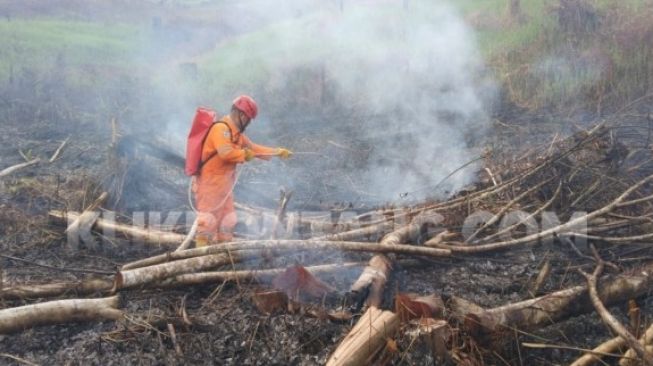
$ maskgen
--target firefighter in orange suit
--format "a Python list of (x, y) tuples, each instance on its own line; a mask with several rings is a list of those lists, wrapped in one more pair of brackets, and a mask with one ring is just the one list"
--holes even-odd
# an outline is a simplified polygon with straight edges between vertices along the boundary
[(289, 158), (292, 154), (290, 150), (283, 148), (273, 148), (253, 143), (244, 133), (248, 125), (257, 116), (258, 108), (254, 100), (250, 96), (242, 95), (234, 100), (230, 113), (222, 118), (211, 129), (205, 140), (202, 151), (202, 165), (199, 176), (195, 180), (193, 187), (195, 192), (196, 206), (199, 213), (196, 243), (198, 247), (212, 243), (229, 241), (233, 240), (233, 231), (237, 221), (233, 198), (233, 189), (236, 182), (236, 170), (237, 164), (248, 162), (255, 158), (268, 160), (273, 156), (277, 156), (283, 159)]

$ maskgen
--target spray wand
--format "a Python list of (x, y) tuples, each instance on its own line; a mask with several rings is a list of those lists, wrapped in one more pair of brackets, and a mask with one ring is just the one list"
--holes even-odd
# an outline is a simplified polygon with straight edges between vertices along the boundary
[[(279, 153), (258, 153), (254, 155), (257, 157), (268, 157), (279, 156)], [(292, 152), (292, 155), (317, 155), (319, 156), (323, 154), (321, 154), (317, 152)]]

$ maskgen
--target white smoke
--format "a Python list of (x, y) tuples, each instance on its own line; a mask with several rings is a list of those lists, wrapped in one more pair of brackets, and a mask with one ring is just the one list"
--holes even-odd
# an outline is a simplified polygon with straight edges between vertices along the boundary
[[(307, 67), (323, 71), (326, 81), (336, 98), (329, 103), (353, 110), (356, 119), (347, 133), (371, 147), (365, 156), (351, 156), (351, 160), (364, 159), (364, 165), (357, 164), (355, 169), (339, 167), (377, 201), (396, 201), (402, 193), (410, 193), (410, 198), (446, 195), (473, 181), (475, 168), (473, 164), (447, 178), (443, 184), (437, 185), (448, 175), (478, 156), (474, 143), (483, 136), (488, 124), (487, 110), (494, 90), (484, 71), (484, 66), (472, 30), (452, 6), (443, 1), (394, 0), (360, 1), (336, 0), (332, 1), (298, 0), (278, 2), (252, 0), (238, 2), (224, 15), (230, 32), (238, 36), (227, 44), (217, 42), (215, 53), (239, 51), (240, 65), (228, 64), (224, 69), (212, 70), (219, 75), (212, 90), (196, 90), (194, 94), (203, 100), (214, 99), (224, 109), (235, 94), (279, 90), (296, 70)], [(342, 177), (319, 174), (328, 168), (316, 161), (309, 164), (296, 163), (277, 169), (281, 181), (308, 174), (327, 184), (338, 185)], [(266, 76), (263, 83), (255, 86), (229, 82), (235, 73), (261, 72)], [(271, 132), (261, 124), (259, 128), (253, 125), (251, 134), (269, 143), (270, 137), (260, 132)], [(296, 89), (297, 95), (273, 95), (272, 99), (305, 100), (304, 90)], [(327, 135), (332, 124), (320, 122), (313, 131)], [(245, 48), (252, 43), (252, 37), (260, 37), (253, 48)], [(286, 125), (290, 133), (301, 126)], [(267, 112), (262, 108), (261, 119), (265, 122)], [(293, 116), (289, 120), (302, 120), (302, 116)], [(282, 145), (286, 141), (272, 141)]]

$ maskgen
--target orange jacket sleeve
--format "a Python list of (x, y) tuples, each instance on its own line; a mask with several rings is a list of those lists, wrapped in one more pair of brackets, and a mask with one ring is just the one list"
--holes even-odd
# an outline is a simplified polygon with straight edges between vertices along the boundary
[(272, 156), (278, 152), (279, 149), (266, 146), (253, 143), (249, 138), (243, 135), (245, 141), (245, 145), (249, 147), (260, 159), (269, 160)]
[(208, 137), (212, 144), (220, 159), (226, 162), (235, 163), (241, 163), (245, 161), (245, 154), (243, 149), (239, 148), (236, 144), (231, 141), (231, 132), (228, 126), (222, 123), (215, 125), (211, 130)]

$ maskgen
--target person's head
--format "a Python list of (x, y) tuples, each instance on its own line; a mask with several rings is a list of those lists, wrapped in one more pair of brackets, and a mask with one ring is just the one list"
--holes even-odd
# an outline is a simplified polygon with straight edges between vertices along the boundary
[(232, 119), (238, 126), (241, 132), (245, 130), (251, 121), (256, 118), (258, 112), (258, 108), (256, 102), (249, 96), (245, 95), (241, 95), (234, 100), (232, 106), (230, 115)]

